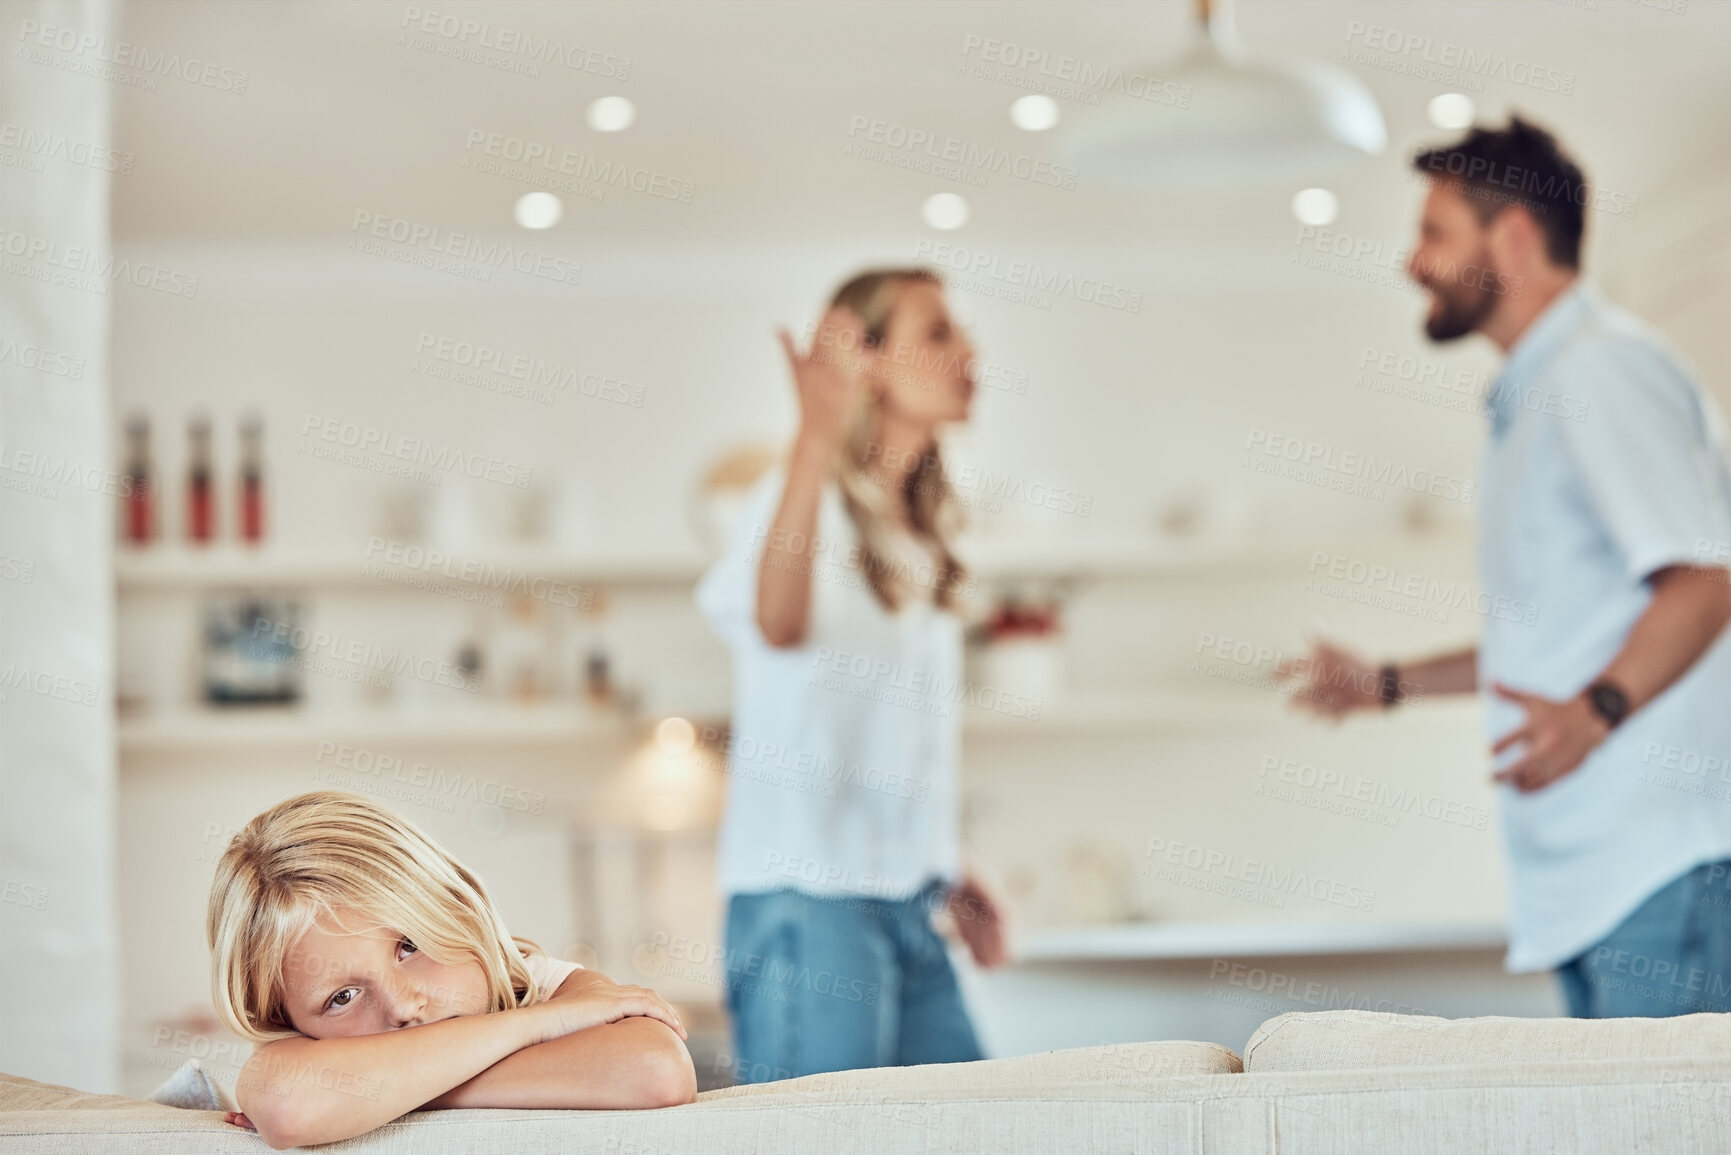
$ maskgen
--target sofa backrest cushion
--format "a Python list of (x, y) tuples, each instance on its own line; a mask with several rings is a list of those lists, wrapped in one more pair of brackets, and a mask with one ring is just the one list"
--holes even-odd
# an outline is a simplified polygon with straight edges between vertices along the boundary
[[(425, 1150), (510, 1155), (526, 1151), (707, 1152), (723, 1155), (768, 1151), (814, 1151), (837, 1155), (880, 1155), (883, 1151), (984, 1150), (1021, 1155), (1077, 1150), (1154, 1150), (1189, 1155), (1216, 1150), (1202, 1145), (1197, 1100), (1218, 1084), (1243, 1080), (1238, 1055), (1212, 1043), (1167, 1043), (1114, 1045), (978, 1062), (833, 1073), (704, 1093), (693, 1105), (654, 1111), (467, 1110), (417, 1111), (339, 1146), (358, 1155), (418, 1155)], [(178, 1109), (120, 1096), (96, 1095), (0, 1074), (0, 1155), (90, 1155), (95, 1152), (133, 1151), (180, 1155), (257, 1155), (264, 1147), (256, 1135), (224, 1123), (220, 1112)], [(1249, 1148), (1236, 1144), (1219, 1149), (1223, 1155), (1244, 1155)], [(1267, 1110), (1252, 1102), (1253, 1115)]]
[(776, 1082), (729, 1088), (704, 1094), (703, 1098), (727, 1098), (790, 1091), (820, 1094), (840, 1088), (854, 1095), (917, 1099), (975, 1092), (1012, 1097), (1040, 1097), (1045, 1090), (1068, 1083), (1134, 1085), (1177, 1076), (1200, 1076), (1242, 1073), (1243, 1063), (1234, 1051), (1213, 1043), (1167, 1041), (1110, 1045), (1044, 1052), (1005, 1059), (827, 1073)]
[(44, 1083), (8, 1073), (0, 1073), (0, 1111), (121, 1110), (143, 1107), (164, 1112), (170, 1117), (177, 1109), (126, 1096), (87, 1092), (59, 1085)]
[(1665, 1018), (1595, 1019), (1491, 1017), (1455, 1019), (1351, 1010), (1288, 1013), (1264, 1022), (1250, 1039), (1244, 1055), (1245, 1069), (1252, 1073), (1563, 1061), (1581, 1059), (1688, 1058), (1715, 1056), (1731, 1059), (1731, 1015), (1702, 1013)]

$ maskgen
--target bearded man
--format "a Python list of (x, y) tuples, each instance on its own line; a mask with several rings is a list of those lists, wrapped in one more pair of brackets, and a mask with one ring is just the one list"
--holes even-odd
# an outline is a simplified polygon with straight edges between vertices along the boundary
[(1486, 402), (1490, 431), (1481, 477), (1480, 565), (1485, 596), (1538, 608), (1535, 615), (1489, 616), (1478, 646), (1421, 660), (1375, 663), (1323, 642), (1283, 673), (1303, 680), (1300, 703), (1324, 716), (1391, 707), (1412, 696), (1483, 691), (1509, 879), (1509, 971), (1555, 970), (1570, 1013), (1578, 1017), (1654, 1016), (1731, 1009), (1731, 631), (1731, 471), (1719, 412), (1657, 335), (1582, 279), (1579, 258), (1589, 191), (1583, 174), (1548, 132), (1516, 117), (1503, 129), (1474, 128), (1459, 144), (1422, 152), (1413, 163), (1430, 184), (1407, 273), (1432, 296), (1425, 331), (1438, 343), (1482, 333), (1507, 357)]

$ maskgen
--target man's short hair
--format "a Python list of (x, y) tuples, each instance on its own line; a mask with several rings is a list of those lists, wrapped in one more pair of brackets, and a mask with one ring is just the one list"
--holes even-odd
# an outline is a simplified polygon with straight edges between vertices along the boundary
[(1505, 129), (1474, 127), (1464, 139), (1454, 145), (1428, 149), (1414, 156), (1413, 168), (1438, 182), (1454, 182), (1484, 222), (1512, 204), (1526, 208), (1545, 237), (1547, 255), (1556, 266), (1578, 269), (1588, 195), (1587, 181), (1579, 166), (1563, 151), (1552, 133), (1513, 115)]

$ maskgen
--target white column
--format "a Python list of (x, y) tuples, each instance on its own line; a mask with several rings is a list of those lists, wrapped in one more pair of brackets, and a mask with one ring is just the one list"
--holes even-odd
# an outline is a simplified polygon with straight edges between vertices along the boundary
[(0, 150), (0, 404), (0, 901), (0, 1071), (93, 1091), (119, 1089), (119, 952), (115, 885), (117, 792), (113, 690), (113, 533), (117, 463), (113, 453), (108, 357), (113, 282), (100, 264), (111, 256), (108, 172), (83, 160), (110, 145), (113, 86), (98, 75), (102, 49), (90, 43), (48, 56), (91, 66), (84, 71), (42, 63), (29, 46), (46, 27), (114, 43), (116, 10), (104, 0), (7, 0), (0, 22)]

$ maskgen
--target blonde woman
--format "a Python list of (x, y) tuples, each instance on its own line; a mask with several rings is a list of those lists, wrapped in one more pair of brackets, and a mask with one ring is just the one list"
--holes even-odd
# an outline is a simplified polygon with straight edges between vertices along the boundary
[(734, 711), (729, 743), (730, 787), (720, 846), (720, 884), (728, 899), (725, 958), (739, 1082), (755, 1082), (850, 1068), (969, 1060), (983, 1057), (931, 913), (948, 908), (977, 963), (992, 966), (1004, 958), (1001, 925), (991, 901), (959, 868), (957, 815), (963, 600), (969, 585), (945, 538), (949, 490), (937, 438), (938, 429), (969, 415), (974, 349), (950, 316), (938, 276), (917, 268), (863, 273), (839, 287), (807, 350), (780, 333), (798, 394), (801, 424), (784, 466), (771, 471), (755, 489), (729, 549), (698, 587), (698, 605), (734, 651)]
[(232, 839), (216, 868), (207, 914), (207, 937), (213, 953), (213, 1002), (224, 1023), (257, 1045), (236, 1082), (237, 1111), (227, 1121), (256, 1130), (272, 1148), (322, 1144), (358, 1136), (417, 1108), (645, 1108), (687, 1103), (695, 1096), (695, 1076), (677, 1013), (646, 987), (622, 986), (510, 935), (480, 879), (409, 822), (362, 796), (325, 790), (292, 798), (263, 811)]

